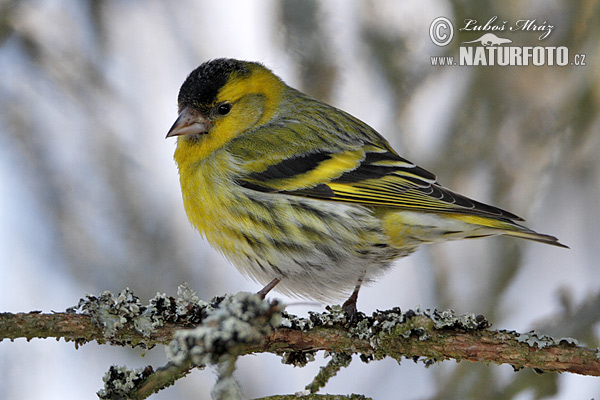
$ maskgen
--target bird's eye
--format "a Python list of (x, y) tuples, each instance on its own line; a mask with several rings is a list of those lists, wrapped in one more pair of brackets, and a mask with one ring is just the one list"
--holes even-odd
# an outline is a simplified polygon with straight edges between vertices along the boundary
[(218, 114), (223, 116), (228, 114), (230, 112), (231, 108), (231, 104), (229, 103), (223, 103), (217, 106), (217, 112)]

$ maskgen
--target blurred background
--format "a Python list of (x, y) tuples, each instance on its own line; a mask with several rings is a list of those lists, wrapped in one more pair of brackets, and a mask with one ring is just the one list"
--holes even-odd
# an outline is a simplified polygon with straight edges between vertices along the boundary
[[(231, 57), (263, 62), (287, 83), (355, 115), (382, 133), (400, 154), (437, 174), (442, 185), (521, 215), (533, 230), (558, 236), (571, 250), (506, 237), (429, 245), (400, 262), (382, 280), (362, 290), (357, 307), (366, 313), (395, 306), (450, 309), (485, 314), (495, 329), (532, 330), (558, 337), (573, 336), (588, 346), (598, 346), (600, 311), (600, 68), (600, 5), (596, 0), (515, 0), (488, 4), (475, 0), (447, 1), (192, 1), (2, 0), (0, 12), (0, 311), (62, 311), (87, 293), (118, 292), (128, 286), (145, 302), (158, 292), (176, 296), (177, 285), (187, 282), (203, 300), (225, 293), (259, 290), (259, 285), (245, 279), (206, 244), (184, 215), (177, 170), (172, 158), (176, 141), (164, 139), (177, 114), (176, 98), (181, 83), (192, 69), (210, 58)], [(511, 367), (447, 361), (428, 368), (410, 361), (385, 360), (364, 364), (358, 359), (332, 379), (323, 392), (346, 394), (359, 393), (379, 399), (589, 399), (600, 395), (599, 379), (567, 374), (535, 374), (528, 369), (515, 373)], [(88, 344), (75, 351), (73, 344), (48, 340), (0, 342), (0, 399), (93, 399), (110, 364), (138, 367), (165, 364), (164, 347), (145, 351)], [(460, 42), (477, 39), (481, 33), (457, 31), (450, 47), (436, 47), (429, 38), (429, 25), (439, 15), (449, 18), (457, 29), (467, 17), (477, 21), (535, 19), (555, 26), (550, 36), (541, 43), (534, 32), (498, 34), (519, 46), (568, 46), (569, 55), (586, 54), (586, 66), (542, 67), (432, 67), (430, 56), (457, 56)], [(245, 356), (238, 361), (237, 376), (247, 398), (300, 391), (327, 361), (318, 353), (316, 361), (301, 369), (285, 365), (274, 355)], [(160, 399), (209, 398), (216, 373), (210, 368), (195, 372), (152, 398)], [(273, 294), (299, 315), (324, 307)]]

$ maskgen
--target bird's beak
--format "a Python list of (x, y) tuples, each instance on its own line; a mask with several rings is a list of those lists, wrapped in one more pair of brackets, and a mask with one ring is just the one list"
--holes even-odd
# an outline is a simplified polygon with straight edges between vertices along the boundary
[(197, 111), (189, 107), (185, 107), (181, 112), (175, 122), (170, 129), (166, 137), (169, 137), (192, 134), (203, 134), (207, 133), (210, 127), (210, 121)]

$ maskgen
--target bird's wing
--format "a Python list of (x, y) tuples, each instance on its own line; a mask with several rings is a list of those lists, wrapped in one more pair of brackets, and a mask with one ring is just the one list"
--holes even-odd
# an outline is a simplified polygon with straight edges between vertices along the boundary
[(523, 220), (520, 217), (498, 208), (481, 203), (451, 191), (437, 184), (435, 175), (399, 156), (386, 142), (379, 143), (364, 143), (360, 146), (352, 146), (342, 149), (315, 152), (303, 155), (294, 155), (280, 160), (259, 171), (250, 173), (238, 181), (240, 185), (249, 189), (265, 192), (276, 192), (299, 196), (360, 204), (366, 206), (395, 208), (418, 211), (466, 214), (504, 220), (508, 222)]

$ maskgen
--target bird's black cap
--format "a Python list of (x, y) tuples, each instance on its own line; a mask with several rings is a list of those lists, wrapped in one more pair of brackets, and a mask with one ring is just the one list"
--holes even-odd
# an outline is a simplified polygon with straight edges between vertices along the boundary
[(249, 75), (250, 71), (248, 67), (249, 63), (233, 59), (228, 59), (222, 58), (212, 60), (204, 63), (190, 73), (182, 85), (179, 92), (178, 99), (179, 108), (182, 108), (190, 106), (202, 112), (206, 111), (215, 101), (219, 91), (227, 82), (230, 76), (234, 72), (241, 75)]

